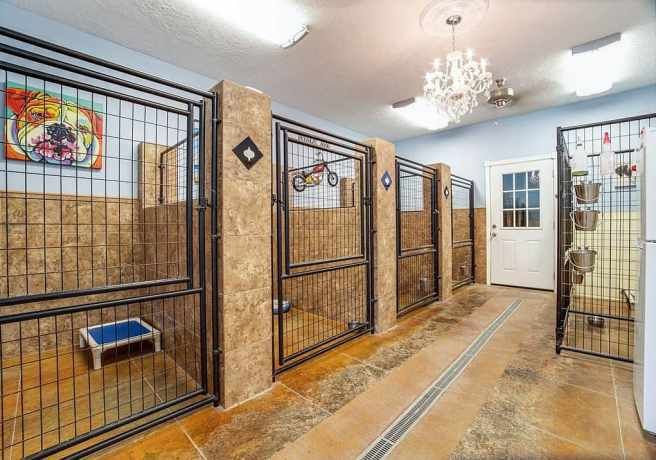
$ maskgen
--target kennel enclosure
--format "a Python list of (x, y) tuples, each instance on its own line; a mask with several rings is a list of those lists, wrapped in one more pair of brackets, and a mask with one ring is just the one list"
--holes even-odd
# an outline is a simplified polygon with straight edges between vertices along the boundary
[[(637, 160), (641, 128), (656, 126), (656, 113), (557, 129), (558, 179), (558, 244), (556, 349), (559, 353), (563, 350), (599, 356), (629, 362), (633, 361), (634, 335), (634, 303), (639, 285), (640, 267), (640, 252), (636, 245), (640, 232), (641, 209), (639, 176), (633, 169)], [(602, 175), (602, 145), (606, 136), (610, 142), (611, 174)]]
[(440, 188), (436, 170), (428, 166), (397, 156), (396, 161), (396, 207), (397, 285), (397, 316), (406, 313), (437, 298), (439, 289), (438, 228), (438, 214), (436, 194)]
[[(218, 402), (218, 373), (210, 371), (217, 363), (217, 303), (206, 300), (206, 284), (216, 280), (216, 268), (205, 270), (206, 227), (216, 230), (216, 208), (211, 208), (211, 223), (206, 218), (208, 203), (206, 189), (216, 190), (216, 94), (191, 88), (0, 27), (0, 77), (3, 133), (0, 144), (0, 342), (1, 439), (3, 455), (43, 458), (71, 448), (66, 455), (81, 457), (205, 404)], [(212, 156), (212, 169), (206, 172), (205, 162)], [(94, 369), (92, 354), (103, 360)], [(206, 318), (215, 319), (209, 332)]]
[(474, 182), (469, 179), (451, 174), (451, 195), (452, 267), (453, 290), (474, 282), (475, 270), (475, 227), (474, 204)]
[(274, 375), (348, 340), (371, 331), (373, 327), (373, 291), (371, 221), (371, 148), (367, 145), (274, 115), (273, 140), (273, 232), (274, 236), (273, 273), (273, 310)]

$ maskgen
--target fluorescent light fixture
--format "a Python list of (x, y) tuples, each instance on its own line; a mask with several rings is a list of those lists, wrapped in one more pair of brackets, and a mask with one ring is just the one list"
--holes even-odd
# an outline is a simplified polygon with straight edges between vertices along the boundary
[(616, 80), (617, 76), (616, 68), (618, 67), (618, 49), (620, 44), (621, 36), (620, 32), (572, 48), (573, 77), (576, 85), (576, 94), (581, 97), (597, 94), (610, 90)]
[(288, 48), (294, 45), (302, 40), (309, 32), (309, 27), (305, 25), (303, 25), (301, 29), (292, 37), (284, 43), (280, 45), (283, 48)]
[(431, 130), (436, 130), (444, 128), (448, 125), (449, 118), (423, 97), (416, 97), (397, 102), (392, 105), (392, 109), (404, 118), (409, 122), (416, 126)]
[(309, 31), (305, 18), (300, 9), (290, 0), (238, 0), (217, 2), (216, 0), (190, 0), (203, 9), (212, 12), (234, 26), (257, 37), (262, 40), (286, 48), (298, 43)]

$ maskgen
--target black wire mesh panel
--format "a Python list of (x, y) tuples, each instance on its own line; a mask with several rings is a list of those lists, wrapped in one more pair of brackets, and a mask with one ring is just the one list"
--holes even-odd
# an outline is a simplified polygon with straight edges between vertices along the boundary
[(369, 147), (364, 145), (281, 118), (275, 118), (275, 169), (274, 180), (276, 191), (274, 218), (276, 245), (274, 256), (274, 297), (273, 302), (275, 357), (274, 372), (281, 371), (344, 341), (372, 330), (371, 304), (372, 280), (370, 270), (371, 248), (369, 227), (371, 220)]
[(474, 282), (475, 253), (474, 240), (474, 182), (456, 175), (451, 175), (452, 246), (452, 277), (454, 289)]
[(0, 395), (0, 430), (3, 458), (27, 456), (44, 457), (116, 429), (109, 437), (75, 455), (83, 455), (145, 427), (159, 417), (164, 418), (207, 401), (207, 342), (205, 329), (204, 258), (204, 224), (203, 157), (204, 99), (188, 100), (178, 93), (126, 81), (123, 86), (78, 56), (75, 65), (2, 44), (0, 66), (0, 300)]
[[(557, 351), (568, 350), (626, 361), (633, 361), (634, 335), (634, 315), (633, 306), (639, 285), (640, 265), (640, 252), (636, 245), (640, 232), (641, 209), (639, 176), (630, 169), (637, 161), (637, 149), (640, 145), (640, 129), (656, 125), (656, 114), (558, 129), (559, 195), (558, 242), (559, 246), (557, 312)], [(611, 174), (602, 175), (600, 154), (605, 133), (609, 134), (614, 160)], [(573, 175), (570, 159), (575, 153), (578, 142), (585, 152), (585, 175)], [(597, 252), (593, 264), (583, 265), (577, 255), (580, 250)], [(590, 199), (582, 190), (584, 183), (599, 188), (598, 199)], [(597, 215), (597, 225), (588, 224), (588, 218)], [(592, 271), (586, 270), (589, 265)]]
[(437, 216), (436, 195), (438, 188), (438, 180), (434, 169), (397, 156), (396, 163), (397, 193), (396, 201), (397, 223), (397, 314), (402, 314), (410, 311), (435, 299), (438, 295), (439, 277), (437, 243)]

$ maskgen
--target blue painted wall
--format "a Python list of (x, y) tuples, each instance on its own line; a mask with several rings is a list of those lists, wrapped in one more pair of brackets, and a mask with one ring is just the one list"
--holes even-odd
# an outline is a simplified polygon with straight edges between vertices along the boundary
[(561, 126), (570, 126), (656, 112), (656, 85), (642, 88), (613, 95), (600, 97), (562, 106), (537, 111), (522, 115), (504, 118), (423, 136), (403, 140), (396, 143), (397, 151), (402, 156), (427, 164), (441, 162), (451, 165), (453, 173), (473, 179), (476, 184), (476, 207), (485, 207), (484, 161), (518, 157), (544, 155), (556, 152), (556, 127)]
[[(15, 30), (47, 40), (58, 44), (161, 77), (202, 89), (208, 89), (212, 87), (220, 80), (232, 78), (229, 74), (222, 74), (216, 79), (193, 72), (89, 34), (84, 33), (71, 27), (18, 8), (0, 0), (0, 25)], [(285, 116), (340, 135), (359, 140), (370, 136), (357, 132), (283, 104), (273, 101), (272, 108), (274, 113)]]

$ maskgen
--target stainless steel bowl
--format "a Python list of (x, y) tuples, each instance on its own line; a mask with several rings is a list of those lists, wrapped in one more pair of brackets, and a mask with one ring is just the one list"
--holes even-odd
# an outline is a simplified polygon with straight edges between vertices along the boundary
[(575, 193), (577, 200), (578, 204), (593, 204), (598, 202), (601, 187), (602, 183), (583, 182), (575, 185)]
[(603, 328), (605, 324), (605, 318), (598, 316), (587, 316), (587, 321), (589, 325), (595, 327), (599, 328)]
[(584, 210), (578, 209), (570, 212), (570, 217), (575, 226), (576, 230), (587, 231), (595, 231), (599, 220), (600, 211), (596, 210)]
[(576, 271), (582, 273), (589, 273), (593, 271), (597, 253), (597, 251), (586, 248), (582, 249), (578, 248), (576, 249), (571, 249), (567, 251), (567, 257), (572, 267)]
[[(290, 310), (292, 305), (290, 304), (292, 303), (287, 300), (283, 300), (282, 307), (282, 313), (286, 313)], [(278, 315), (280, 310), (277, 299), (273, 299), (273, 313), (274, 315)]]

